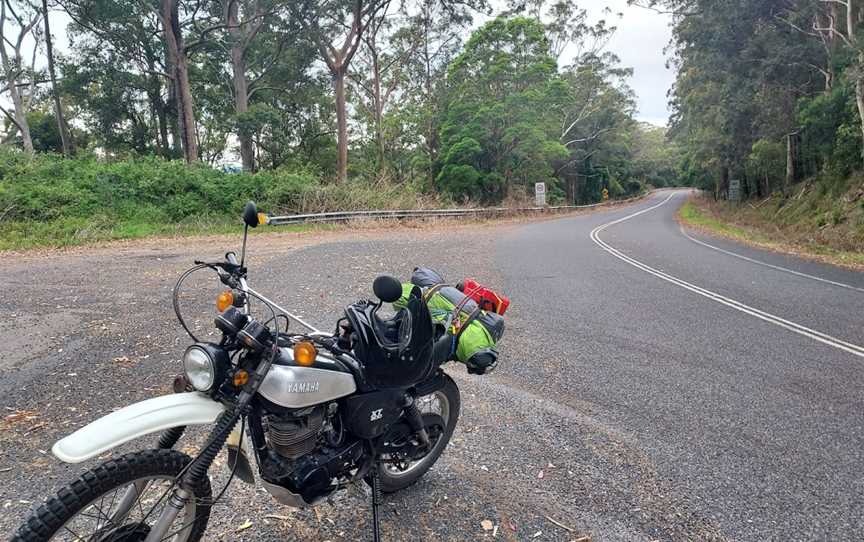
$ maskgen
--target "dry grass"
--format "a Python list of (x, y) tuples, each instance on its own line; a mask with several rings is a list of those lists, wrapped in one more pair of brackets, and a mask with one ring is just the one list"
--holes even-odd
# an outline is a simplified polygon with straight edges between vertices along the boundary
[(682, 223), (703, 231), (770, 250), (799, 256), (809, 259), (858, 270), (864, 270), (864, 208), (858, 185), (839, 198), (826, 197), (817, 187), (804, 185), (786, 198), (775, 196), (761, 201), (733, 204), (702, 196), (694, 196), (680, 209), (678, 217)]

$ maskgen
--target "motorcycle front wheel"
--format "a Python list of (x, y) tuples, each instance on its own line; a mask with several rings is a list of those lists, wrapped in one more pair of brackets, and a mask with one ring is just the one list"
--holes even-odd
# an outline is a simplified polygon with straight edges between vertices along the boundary
[(416, 401), (417, 406), (424, 418), (428, 415), (440, 416), (443, 421), (443, 427), (433, 435), (430, 435), (432, 442), (432, 448), (427, 454), (420, 458), (403, 464), (396, 464), (385, 461), (379, 465), (379, 479), (383, 493), (390, 493), (398, 491), (413, 484), (423, 476), (435, 463), (444, 451), (456, 427), (460, 411), (460, 394), (457, 386), (450, 376), (444, 374), (445, 385), (439, 390), (425, 396), (418, 397)]
[[(61, 542), (83, 541), (106, 542), (143, 542), (160, 515), (169, 498), (175, 479), (192, 460), (189, 456), (174, 450), (150, 450), (128, 454), (111, 460), (83, 474), (39, 507), (18, 530), (11, 542)], [(202, 537), (209, 519), (212, 495), (209, 481), (206, 477), (170, 527), (164, 540), (174, 542), (197, 542)]]

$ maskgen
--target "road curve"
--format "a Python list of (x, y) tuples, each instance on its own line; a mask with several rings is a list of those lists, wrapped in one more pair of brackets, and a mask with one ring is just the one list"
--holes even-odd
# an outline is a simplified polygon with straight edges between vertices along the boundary
[[(633, 205), (533, 223), (326, 234), (322, 236), (254, 236), (250, 241), (252, 283), (327, 329), (347, 302), (370, 294), (371, 279), (384, 271), (405, 276), (415, 264), (433, 265), (454, 281), (468, 275), (502, 288), (512, 299), (499, 370), (486, 377), (469, 376), (459, 367), (449, 367), (463, 392), (463, 413), (452, 444), (435, 468), (416, 487), (386, 498), (383, 522), (387, 540), (494, 540), (480, 522), (493, 521), (495, 540), (574, 540), (589, 534), (592, 540), (858, 540), (864, 530), (864, 387), (860, 309), (864, 294), (864, 275), (681, 231), (673, 216), (688, 193), (665, 190)], [(9, 320), (0, 331), (1, 406), (12, 415), (0, 435), (0, 534), (7, 535), (31, 507), (81, 469), (60, 464), (45, 453), (53, 441), (101, 413), (165, 391), (186, 341), (170, 313), (169, 292), (177, 275), (196, 258), (218, 257), (233, 245), (211, 239), (86, 250), (48, 256), (31, 255), (0, 262), (7, 286), (0, 308)], [(214, 513), (207, 540), (358, 540), (368, 534), (368, 491), (355, 487), (314, 511), (290, 511), (274, 503), (261, 489), (238, 484)], [(214, 288), (207, 293), (200, 324), (206, 331)], [(215, 469), (214, 485), (225, 479), (222, 469)]]
[(600, 422), (633, 438), (633, 445), (680, 500), (725, 538), (740, 540), (855, 539), (864, 529), (862, 410), (864, 331), (859, 314), (864, 292), (813, 279), (817, 277), (857, 288), (864, 286), (863, 275), (686, 233), (748, 260), (691, 242), (673, 218), (687, 192), (660, 192), (634, 209), (527, 226), (499, 244), (499, 259), (511, 290), (534, 292), (523, 304), (519, 319), (538, 323), (537, 342), (564, 343), (557, 371), (567, 372), (567, 380), (525, 373), (552, 396), (566, 397), (591, 410)]

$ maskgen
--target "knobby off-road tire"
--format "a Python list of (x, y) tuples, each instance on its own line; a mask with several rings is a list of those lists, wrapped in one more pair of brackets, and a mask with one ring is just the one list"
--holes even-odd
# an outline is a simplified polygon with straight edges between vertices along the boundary
[[(62, 489), (37, 509), (18, 530), (10, 542), (46, 542), (71, 536), (63, 527), (89, 508), (102, 497), (118, 489), (131, 486), (132, 482), (144, 479), (174, 479), (192, 459), (187, 455), (174, 450), (148, 450), (128, 454), (112, 460), (84, 473), (76, 480)], [(206, 477), (195, 491), (195, 519), (188, 531), (188, 536), (183, 542), (198, 542), (202, 536), (209, 520), (212, 495), (209, 481)], [(152, 524), (159, 515), (155, 514), (147, 520)]]
[[(432, 449), (427, 455), (412, 463), (408, 469), (403, 472), (388, 464), (381, 464), (379, 468), (379, 478), (382, 493), (392, 493), (408, 487), (416, 482), (434, 465), (445, 449), (457, 425), (461, 403), (460, 394), (457, 386), (450, 376), (444, 374), (445, 384), (443, 388), (427, 396), (418, 398), (418, 407), (422, 414), (428, 412), (441, 415), (446, 423), (444, 431), (434, 444)], [(424, 410), (425, 406), (432, 406), (432, 410)]]

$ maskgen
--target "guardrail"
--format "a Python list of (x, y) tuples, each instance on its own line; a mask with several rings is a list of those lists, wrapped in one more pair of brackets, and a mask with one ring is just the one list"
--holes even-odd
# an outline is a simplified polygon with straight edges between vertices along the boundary
[(621, 204), (639, 199), (647, 195), (647, 193), (623, 200), (615, 200), (587, 205), (532, 207), (516, 208), (508, 207), (453, 209), (383, 210), (332, 212), (278, 216), (269, 216), (268, 225), (286, 225), (308, 223), (331, 223), (346, 222), (354, 220), (387, 219), (447, 218), (471, 216), (476, 217), (481, 217), (524, 214), (529, 213), (553, 213), (571, 210), (584, 209)]

